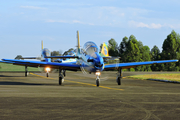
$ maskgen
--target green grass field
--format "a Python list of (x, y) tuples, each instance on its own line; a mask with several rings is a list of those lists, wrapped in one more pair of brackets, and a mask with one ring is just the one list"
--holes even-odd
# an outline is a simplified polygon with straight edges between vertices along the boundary
[[(23, 66), (14, 65), (10, 64), (0, 63), (0, 71), (25, 71), (25, 67)], [(38, 68), (28, 67), (28, 71), (39, 71), (39, 69)]]
[(165, 80), (176, 81), (180, 82), (180, 74), (148, 74), (144, 75), (138, 75), (128, 76), (129, 78), (144, 79), (156, 79)]

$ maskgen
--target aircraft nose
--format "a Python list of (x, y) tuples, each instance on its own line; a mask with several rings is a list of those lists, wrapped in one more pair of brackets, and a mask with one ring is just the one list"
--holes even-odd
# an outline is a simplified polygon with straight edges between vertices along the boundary
[(103, 63), (103, 59), (100, 55), (99, 57), (99, 54), (97, 54), (98, 57), (96, 59), (95, 65), (97, 69), (102, 70), (103, 69), (104, 61)]

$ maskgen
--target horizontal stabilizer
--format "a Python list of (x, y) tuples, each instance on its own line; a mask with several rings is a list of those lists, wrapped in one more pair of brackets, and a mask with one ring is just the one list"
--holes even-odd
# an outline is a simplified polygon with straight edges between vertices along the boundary
[(44, 58), (63, 58), (61, 59), (68, 58), (75, 58), (73, 59), (78, 58), (80, 57), (77, 56), (48, 56)]
[(39, 57), (23, 57), (20, 59), (42, 59)]
[(119, 61), (121, 57), (117, 57), (107, 56), (108, 57), (103, 57), (104, 61), (104, 62), (108, 62), (110, 60), (115, 60)]
[(111, 59), (113, 57), (110, 56), (106, 56), (108, 57), (103, 57), (103, 59)]
[(103, 59), (114, 60), (118, 60), (122, 57), (118, 57), (106, 56), (108, 57), (103, 57)]

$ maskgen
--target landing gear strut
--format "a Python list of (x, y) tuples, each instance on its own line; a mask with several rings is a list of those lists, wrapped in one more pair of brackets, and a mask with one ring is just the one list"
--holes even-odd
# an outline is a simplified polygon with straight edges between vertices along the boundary
[(28, 73), (27, 66), (25, 66), (25, 67), (25, 76), (26, 78)]
[(121, 85), (122, 71), (122, 70), (123, 69), (119, 68), (117, 77), (117, 81), (118, 85)]
[(66, 70), (62, 70), (63, 72), (64, 78), (66, 75)]
[(64, 78), (62, 72), (62, 71), (59, 67), (59, 85), (62, 85), (63, 81), (64, 83)]
[(96, 86), (99, 87), (100, 79), (100, 74), (102, 74), (98, 71), (95, 73), (97, 77), (96, 80)]

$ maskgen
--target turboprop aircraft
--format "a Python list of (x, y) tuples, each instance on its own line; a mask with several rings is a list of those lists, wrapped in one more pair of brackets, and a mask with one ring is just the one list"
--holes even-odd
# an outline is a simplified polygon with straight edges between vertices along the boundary
[[(27, 67), (45, 67), (59, 69), (59, 85), (61, 85), (64, 80), (64, 76), (62, 72), (64, 70), (79, 71), (86, 70), (90, 73), (95, 73), (96, 77), (96, 85), (99, 86), (100, 82), (100, 78), (102, 70), (103, 71), (107, 71), (116, 69), (118, 70), (117, 81), (118, 85), (121, 85), (122, 71), (122, 69), (133, 68), (138, 66), (147, 65), (158, 64), (174, 62), (178, 62), (178, 60), (166, 60), (156, 61), (136, 62), (125, 63), (107, 64), (106, 66), (104, 60), (108, 58), (109, 58), (107, 49), (107, 45), (105, 48), (103, 45), (104, 52), (104, 56), (103, 56), (99, 54), (99, 50), (96, 44), (95, 43), (90, 41), (85, 43), (82, 49), (80, 47), (79, 33), (77, 30), (77, 44), (76, 55), (74, 56), (49, 56), (43, 57), (47, 59), (44, 62), (40, 61), (33, 61), (23, 60), (7, 59), (3, 59), (0, 62), (13, 64), (16, 65), (20, 65), (25, 66), (25, 76), (27, 76)], [(65, 63), (61, 63), (51, 62), (50, 59), (52, 58), (57, 58), (64, 59), (68, 58), (77, 60), (75, 62)]]

